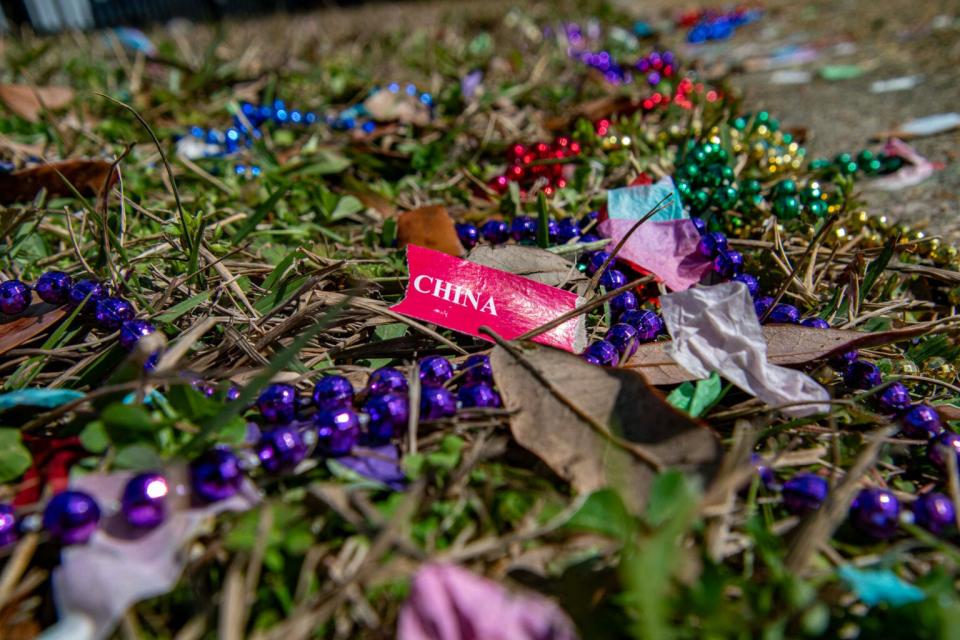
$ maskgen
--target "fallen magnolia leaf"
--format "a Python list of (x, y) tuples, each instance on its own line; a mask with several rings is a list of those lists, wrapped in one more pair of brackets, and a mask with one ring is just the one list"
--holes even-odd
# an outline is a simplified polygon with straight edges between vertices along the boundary
[(380, 90), (376, 92), (364, 101), (363, 105), (369, 115), (374, 119), (381, 122), (395, 121), (422, 126), (428, 125), (430, 121), (430, 109), (418, 99), (403, 92), (393, 92)]
[(495, 246), (483, 244), (474, 248), (464, 257), (469, 261), (489, 267), (519, 275), (549, 286), (567, 289), (570, 284), (577, 284), (585, 287), (588, 282), (572, 262), (564, 257), (542, 249), (517, 245), (503, 245)]
[(496, 346), (490, 356), (494, 377), (506, 408), (510, 413), (510, 427), (515, 440), (542, 460), (580, 493), (586, 493), (608, 486), (618, 487), (630, 507), (639, 511), (645, 503), (653, 480), (659, 470), (672, 467), (709, 479), (715, 471), (721, 455), (721, 446), (715, 435), (701, 423), (671, 407), (660, 392), (648, 386), (640, 375), (627, 370), (596, 367), (571, 354), (541, 346), (525, 346), (517, 357), (501, 346)]
[[(768, 362), (781, 365), (804, 364), (855, 349), (884, 345), (919, 336), (930, 330), (930, 325), (923, 324), (887, 331), (870, 333), (836, 329), (815, 329), (798, 325), (774, 324), (762, 326), (762, 331), (767, 344)], [(639, 373), (652, 385), (669, 385), (695, 379), (690, 373), (676, 364), (667, 351), (668, 341), (642, 344), (624, 367)]]
[(44, 109), (53, 110), (60, 109), (70, 104), (75, 96), (72, 88), (59, 86), (35, 87), (29, 85), (11, 84), (0, 84), (0, 99), (10, 111), (31, 122), (39, 122), (41, 113)]
[(415, 245), (435, 250), (457, 257), (462, 256), (465, 251), (456, 232), (453, 219), (449, 215), (445, 207), (438, 205), (431, 205), (402, 213), (398, 218), (397, 237), (399, 247), (403, 248), (409, 245)]
[(9, 204), (33, 199), (41, 189), (45, 189), (50, 196), (70, 196), (74, 193), (64, 181), (65, 178), (82, 195), (99, 195), (105, 186), (108, 190), (117, 179), (117, 172), (112, 170), (112, 163), (100, 160), (71, 160), (33, 167), (6, 174), (0, 173), (0, 204)]
[(29, 341), (46, 330), (66, 315), (66, 311), (60, 307), (54, 307), (45, 303), (38, 303), (29, 307), (25, 314), (15, 319), (0, 323), (0, 355)]

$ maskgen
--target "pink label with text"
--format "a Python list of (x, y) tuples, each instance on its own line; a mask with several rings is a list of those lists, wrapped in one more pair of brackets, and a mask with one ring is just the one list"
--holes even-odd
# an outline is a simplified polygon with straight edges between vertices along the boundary
[[(436, 251), (410, 244), (406, 249), (410, 276), (405, 298), (391, 309), (404, 315), (487, 340), (479, 331), (480, 326), (487, 326), (505, 339), (512, 339), (541, 326), (576, 308), (579, 298), (574, 293), (539, 283), (521, 276), (477, 264)], [(573, 352), (581, 351), (586, 340), (582, 316), (578, 316), (532, 339), (537, 342)]]

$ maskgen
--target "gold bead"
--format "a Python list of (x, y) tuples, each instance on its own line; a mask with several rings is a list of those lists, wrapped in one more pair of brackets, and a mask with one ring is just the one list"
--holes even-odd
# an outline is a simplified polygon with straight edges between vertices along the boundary
[(787, 147), (788, 151), (792, 154), (796, 154), (799, 150), (799, 145), (795, 142), (791, 142)]
[(770, 129), (764, 124), (760, 124), (756, 129), (756, 133), (761, 137), (767, 137), (770, 133)]
[(791, 163), (791, 168), (795, 169), (793, 170), (798, 170), (802, 168), (802, 166), (803, 162), (801, 158), (795, 158)]
[(738, 154), (743, 152), (744, 150), (744, 146), (741, 142), (737, 141), (733, 141), (732, 144), (732, 148), (733, 152)]
[(848, 232), (846, 228), (842, 226), (834, 228), (833, 233), (835, 237), (839, 240), (843, 240), (848, 236)]
[(899, 358), (901, 359), (896, 359), (891, 362), (891, 373), (897, 375), (919, 375), (919, 369), (914, 362), (905, 358)]
[(869, 217), (866, 211), (860, 210), (851, 214), (849, 222), (850, 226), (853, 231), (858, 231), (868, 224)]

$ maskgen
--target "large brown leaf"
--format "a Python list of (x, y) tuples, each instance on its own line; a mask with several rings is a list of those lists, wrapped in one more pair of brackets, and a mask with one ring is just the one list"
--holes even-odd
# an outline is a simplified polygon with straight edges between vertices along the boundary
[(64, 178), (84, 195), (98, 195), (105, 186), (109, 189), (116, 180), (116, 170), (111, 173), (112, 163), (100, 160), (72, 160), (47, 164), (6, 174), (0, 174), (0, 203), (4, 204), (32, 200), (41, 189), (45, 189), (52, 196), (64, 196), (73, 195), (72, 191), (64, 181)]
[(48, 329), (66, 315), (66, 310), (62, 307), (54, 307), (46, 303), (38, 302), (28, 308), (25, 314), (15, 319), (0, 315), (0, 355), (31, 340)]
[(503, 347), (494, 347), (491, 359), (495, 379), (510, 417), (511, 430), (516, 441), (537, 456), (582, 494), (610, 485), (618, 487), (632, 508), (639, 509), (645, 504), (651, 483), (658, 469), (673, 467), (708, 478), (712, 477), (721, 455), (720, 441), (707, 427), (669, 406), (662, 394), (648, 386), (640, 376), (630, 371), (592, 366), (576, 356), (547, 346), (523, 346), (518, 357)]
[(39, 122), (40, 114), (44, 108), (51, 110), (61, 109), (66, 106), (73, 100), (74, 92), (72, 88), (59, 86), (37, 87), (14, 84), (0, 84), (0, 99), (10, 111), (31, 122)]
[[(895, 330), (870, 333), (833, 329), (815, 329), (796, 325), (775, 324), (762, 326), (762, 330), (767, 343), (768, 360), (774, 364), (785, 365), (804, 364), (855, 349), (888, 344), (922, 335), (931, 329), (930, 325), (922, 324)], [(676, 364), (667, 352), (668, 341), (643, 344), (625, 366), (643, 375), (647, 382), (654, 385), (678, 384), (695, 378), (690, 373)]]
[(472, 262), (525, 277), (549, 286), (566, 288), (573, 283), (586, 285), (587, 281), (572, 262), (561, 256), (542, 249), (517, 245), (504, 245), (496, 246), (484, 244), (474, 248), (467, 254), (466, 259)]
[(456, 232), (453, 219), (449, 215), (445, 207), (438, 205), (432, 205), (405, 212), (398, 217), (397, 239), (400, 249), (411, 244), (443, 252), (458, 257), (462, 256), (465, 251)]

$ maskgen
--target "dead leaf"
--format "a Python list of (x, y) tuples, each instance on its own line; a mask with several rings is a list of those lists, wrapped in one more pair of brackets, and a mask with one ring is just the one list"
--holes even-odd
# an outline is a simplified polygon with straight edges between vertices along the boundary
[(396, 216), (397, 210), (391, 202), (382, 196), (371, 191), (355, 191), (348, 192), (349, 194), (355, 196), (366, 208), (375, 210), (380, 214), (382, 219), (387, 219)]
[[(815, 329), (797, 325), (775, 324), (762, 327), (767, 346), (768, 361), (780, 365), (804, 364), (852, 350), (892, 343), (922, 335), (932, 329), (930, 324), (920, 324), (888, 331), (871, 333), (834, 329)], [(676, 364), (666, 350), (668, 342), (654, 342), (641, 345), (635, 354), (625, 366), (639, 373), (652, 385), (669, 385), (695, 379), (690, 373)]]
[(592, 122), (617, 115), (629, 115), (641, 109), (642, 105), (641, 101), (632, 99), (628, 96), (608, 96), (584, 102), (578, 105), (567, 114), (550, 118), (545, 123), (546, 128), (552, 131), (567, 131), (580, 117)]
[(443, 252), (458, 257), (462, 256), (465, 251), (456, 232), (453, 219), (449, 215), (445, 207), (438, 205), (432, 205), (402, 213), (398, 218), (398, 226), (397, 235), (399, 248), (403, 248), (411, 244)]
[(112, 163), (100, 160), (71, 160), (55, 163), (51, 163), (6, 174), (0, 174), (0, 203), (5, 204), (32, 200), (41, 189), (45, 189), (50, 196), (66, 196), (73, 195), (64, 178), (83, 195), (99, 195), (105, 184), (108, 190), (116, 180), (116, 170), (111, 173)]
[(44, 109), (55, 110), (63, 108), (70, 104), (74, 97), (74, 90), (68, 87), (53, 86), (45, 87), (34, 87), (29, 85), (9, 84), (0, 84), (0, 99), (10, 111), (31, 122), (39, 122), (41, 113)]
[(362, 104), (373, 119), (382, 122), (396, 121), (425, 127), (430, 121), (430, 109), (418, 99), (403, 92), (393, 92), (381, 90), (368, 97)]
[(491, 356), (494, 378), (510, 417), (511, 430), (516, 442), (536, 455), (581, 494), (611, 485), (620, 488), (624, 498), (632, 508), (641, 509), (658, 468), (673, 467), (710, 479), (722, 454), (719, 439), (701, 423), (674, 409), (658, 391), (649, 387), (639, 375), (627, 370), (596, 367), (571, 354), (547, 347), (529, 345), (519, 355), (545, 379), (546, 385), (503, 346), (495, 347)]
[(573, 283), (585, 286), (589, 282), (577, 269), (575, 264), (561, 256), (542, 249), (517, 245), (505, 245), (495, 246), (483, 244), (475, 247), (466, 255), (466, 259), (472, 262), (525, 277), (549, 286), (564, 288)]
[(35, 297), (35, 303), (29, 307), (25, 314), (15, 319), (9, 319), (5, 316), (0, 316), (0, 355), (29, 341), (46, 330), (66, 315), (66, 310), (62, 307), (57, 307), (41, 302)]

